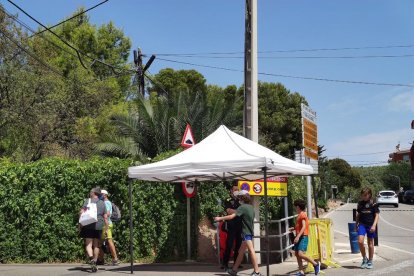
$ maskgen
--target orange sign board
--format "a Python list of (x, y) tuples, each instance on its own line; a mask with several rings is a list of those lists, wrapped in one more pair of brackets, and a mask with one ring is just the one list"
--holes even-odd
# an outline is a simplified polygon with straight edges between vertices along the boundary
[(313, 151), (308, 149), (305, 146), (304, 151), (304, 155), (309, 158), (311, 159), (318, 160), (318, 154), (314, 152)]
[(309, 120), (305, 118), (303, 118), (303, 146), (308, 149), (318, 152), (317, 137), (317, 125)]

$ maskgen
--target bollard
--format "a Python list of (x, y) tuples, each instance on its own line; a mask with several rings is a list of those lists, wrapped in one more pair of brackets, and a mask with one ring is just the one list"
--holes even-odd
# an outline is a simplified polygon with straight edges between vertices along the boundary
[(348, 223), (349, 236), (351, 251), (352, 254), (356, 254), (360, 253), (360, 251), (358, 243), (358, 234), (355, 230), (356, 224), (355, 222), (350, 222), (352, 223)]

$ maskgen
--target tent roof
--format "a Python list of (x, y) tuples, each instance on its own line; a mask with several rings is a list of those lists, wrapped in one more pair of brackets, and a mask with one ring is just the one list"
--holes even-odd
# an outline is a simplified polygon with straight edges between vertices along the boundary
[(231, 131), (223, 125), (199, 143), (186, 150), (167, 159), (155, 163), (132, 167), (128, 168), (128, 174), (130, 178), (153, 181), (165, 182), (198, 181), (219, 181), (227, 178), (234, 179), (255, 180), (264, 178), (262, 168), (267, 167), (267, 176), (286, 175), (309, 175), (313, 174), (313, 170), (311, 166), (299, 163), (281, 156), (273, 151)]

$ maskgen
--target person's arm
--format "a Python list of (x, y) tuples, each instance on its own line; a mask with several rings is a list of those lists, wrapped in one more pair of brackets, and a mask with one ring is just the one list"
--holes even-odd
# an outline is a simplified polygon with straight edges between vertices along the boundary
[(379, 213), (375, 213), (375, 217), (374, 222), (370, 230), (371, 233), (372, 231), (372, 233), (376, 231), (376, 227), (379, 219)]
[(236, 209), (228, 208), (227, 207), (226, 211), (228, 215), (235, 214), (236, 213)]
[(215, 216), (214, 221), (218, 222), (220, 221), (231, 220), (235, 218), (236, 217), (236, 213), (231, 214), (226, 216), (220, 217), (216, 217)]
[(356, 214), (356, 220), (355, 229), (354, 229), (356, 233), (358, 231), (359, 221), (359, 216), (360, 216), (358, 212)]

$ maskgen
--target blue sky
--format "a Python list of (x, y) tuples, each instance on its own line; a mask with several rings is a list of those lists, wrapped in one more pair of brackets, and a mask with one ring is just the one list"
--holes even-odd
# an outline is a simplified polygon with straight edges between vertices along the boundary
[[(414, 55), (414, 0), (353, 0), (341, 1), (323, 0), (303, 1), (288, 0), (258, 0), (258, 51), (268, 51), (291, 50), (287, 52), (262, 53), (258, 56), (275, 57), (258, 59), (259, 72), (294, 76), (381, 83), (405, 84), (414, 86), (414, 57), (376, 58), (308, 58), (315, 57), (393, 56)], [(401, 142), (401, 148), (408, 148), (414, 139), (414, 130), (409, 129), (414, 116), (414, 87), (352, 84), (258, 75), (261, 81), (280, 82), (293, 92), (298, 92), (305, 97), (318, 116), (319, 144), (324, 145), (329, 158), (340, 157), (355, 165), (384, 164), (397, 143)], [(145, 54), (181, 53), (242, 52), (244, 47), (244, 0), (111, 0), (89, 13), (92, 23), (99, 25), (111, 20), (130, 37), (134, 48), (140, 47)], [(82, 0), (62, 1), (41, 0), (31, 1), (15, 0), (15, 2), (43, 23), (52, 25), (71, 15), (78, 6), (90, 7), (99, 2)], [(156, 59), (150, 70), (153, 74), (166, 67), (178, 69), (196, 69), (204, 75), (208, 83), (223, 86), (233, 84), (240, 86), (243, 82), (243, 73), (172, 63)], [(243, 58), (216, 58), (171, 56), (166, 58), (183, 62), (243, 70)], [(354, 50), (306, 51), (290, 51), (299, 49), (356, 48), (406, 45), (411, 47), (374, 48)], [(9, 12), (18, 13), (17, 9), (6, 2), (1, 1)], [(20, 19), (34, 27), (37, 25), (21, 13)], [(242, 56), (238, 54), (223, 57)]]

